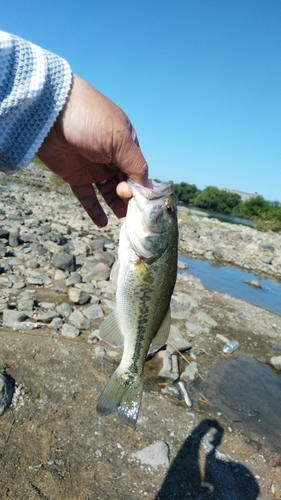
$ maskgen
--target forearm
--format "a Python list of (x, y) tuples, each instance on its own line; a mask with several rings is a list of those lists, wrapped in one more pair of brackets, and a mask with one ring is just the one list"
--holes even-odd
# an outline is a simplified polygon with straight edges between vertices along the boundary
[(18, 37), (0, 31), (0, 170), (8, 173), (12, 173), (28, 164), (41, 145), (64, 105), (71, 87), (72, 75), (68, 63), (60, 57)]

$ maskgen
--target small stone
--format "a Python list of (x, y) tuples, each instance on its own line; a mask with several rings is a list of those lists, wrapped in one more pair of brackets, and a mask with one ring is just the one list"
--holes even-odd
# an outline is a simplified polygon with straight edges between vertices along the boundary
[(54, 280), (59, 281), (67, 278), (67, 273), (61, 270), (61, 269), (57, 269), (54, 276)]
[(192, 361), (189, 365), (187, 365), (184, 371), (184, 372), (181, 373), (180, 378), (182, 381), (189, 382), (194, 380), (197, 376), (199, 372), (198, 371), (198, 366), (196, 362)]
[(75, 256), (67, 253), (54, 253), (53, 256), (53, 260), (54, 264), (57, 268), (62, 270), (71, 272), (76, 270), (76, 260)]
[(228, 343), (229, 341), (229, 339), (223, 335), (219, 334), (216, 334), (216, 338), (224, 343)]
[(73, 307), (69, 305), (71, 304), (65, 303), (63, 303), (58, 306), (57, 307), (56, 309), (60, 315), (64, 318), (65, 317), (69, 317), (72, 312), (73, 312)]
[(90, 320), (84, 316), (80, 310), (76, 309), (71, 313), (71, 314), (68, 319), (70, 323), (80, 330), (82, 330), (90, 328), (91, 324)]
[(90, 295), (86, 292), (82, 290), (75, 287), (76, 288), (70, 288), (68, 292), (69, 299), (72, 303), (82, 305), (87, 303), (90, 299)]
[(199, 320), (201, 320), (206, 323), (212, 328), (213, 328), (217, 326), (217, 322), (211, 317), (206, 313), (201, 311), (196, 314), (198, 315), (196, 315)]
[(58, 318), (60, 316), (58, 312), (56, 311), (49, 311), (47, 312), (42, 314), (38, 314), (36, 318), (37, 320), (42, 322), (45, 323), (50, 323), (54, 318)]
[(172, 357), (171, 353), (167, 350), (161, 350), (156, 354), (155, 358), (156, 360), (158, 359), (162, 361), (162, 367), (157, 375), (162, 378), (171, 380), (173, 381), (177, 379), (179, 374), (179, 369), (176, 370), (178, 371), (173, 371), (172, 358)]
[(106, 353), (105, 349), (101, 346), (97, 346), (96, 348), (95, 346), (94, 353), (96, 358), (100, 359), (104, 357)]
[(69, 287), (81, 282), (82, 279), (80, 274), (77, 272), (71, 272), (70, 276), (65, 280), (65, 286)]
[(167, 342), (167, 349), (172, 353), (176, 352), (177, 351), (184, 352), (189, 349), (191, 349), (191, 345), (190, 342), (185, 339), (182, 335), (180, 331), (176, 326), (172, 325), (171, 326), (169, 336)]
[(276, 370), (280, 371), (281, 369), (281, 356), (273, 356), (272, 358), (271, 356), (270, 363)]
[(187, 322), (186, 321), (185, 326), (187, 330), (187, 333), (191, 336), (198, 336), (202, 334), (204, 332), (204, 328), (197, 324), (189, 322)]
[(9, 246), (13, 247), (17, 247), (19, 244), (19, 237), (18, 233), (16, 233), (10, 232), (9, 235)]
[(157, 442), (137, 452), (132, 454), (132, 457), (138, 460), (143, 464), (149, 465), (155, 469), (159, 466), (163, 466), (167, 468), (169, 467), (169, 448), (167, 444), (163, 441), (157, 441)]
[(235, 314), (235, 320), (239, 323), (244, 323), (246, 322), (246, 318), (245, 314), (241, 311), (237, 311)]
[(62, 327), (62, 328), (61, 332), (64, 337), (73, 338), (74, 338), (78, 337), (80, 333), (79, 329), (72, 325), (68, 323), (64, 323)]
[(7, 309), (4, 309), (3, 314), (3, 326), (8, 326), (12, 327), (15, 322), (21, 322), (25, 320), (28, 317), (24, 311), (20, 311)]
[(40, 302), (39, 307), (42, 309), (49, 310), (55, 308), (55, 303), (49, 302)]
[(83, 310), (83, 313), (85, 317), (91, 320), (99, 319), (104, 317), (104, 313), (101, 306), (99, 304), (95, 304)]
[(63, 321), (62, 318), (58, 317), (56, 317), (50, 322), (49, 327), (55, 330), (59, 330), (63, 325)]

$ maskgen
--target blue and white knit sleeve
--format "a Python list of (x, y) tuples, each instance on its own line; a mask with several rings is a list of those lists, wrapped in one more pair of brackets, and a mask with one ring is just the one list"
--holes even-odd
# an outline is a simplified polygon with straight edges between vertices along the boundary
[(71, 87), (72, 77), (71, 69), (66, 61), (60, 57), (16, 36), (0, 31), (0, 170), (6, 173), (12, 173), (28, 165), (41, 145), (66, 101)]

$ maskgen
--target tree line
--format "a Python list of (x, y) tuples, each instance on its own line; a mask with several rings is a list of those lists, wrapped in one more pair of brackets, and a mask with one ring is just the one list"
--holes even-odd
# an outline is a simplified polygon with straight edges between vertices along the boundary
[(267, 201), (260, 194), (243, 202), (239, 194), (225, 191), (213, 186), (209, 186), (200, 191), (194, 184), (183, 182), (174, 185), (175, 192), (179, 201), (187, 205), (192, 205), (196, 207), (218, 212), (255, 221), (256, 225), (259, 229), (268, 229), (276, 231), (281, 231), (281, 203), (277, 201)]

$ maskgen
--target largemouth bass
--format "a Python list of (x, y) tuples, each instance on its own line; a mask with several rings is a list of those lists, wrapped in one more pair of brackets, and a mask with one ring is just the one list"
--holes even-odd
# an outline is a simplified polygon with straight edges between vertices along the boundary
[(133, 193), (133, 197), (129, 202), (127, 216), (120, 232), (118, 259), (113, 270), (113, 279), (116, 283), (116, 308), (100, 326), (100, 338), (114, 347), (124, 346), (122, 358), (119, 366), (111, 376), (99, 398), (97, 405), (98, 414), (107, 415), (116, 410), (126, 424), (135, 427), (140, 409), (143, 388), (144, 366), (148, 352), (155, 352), (166, 342), (170, 328), (170, 302), (177, 276), (178, 231), (177, 222), (177, 202), (172, 182), (160, 183), (153, 181), (146, 188), (129, 179), (128, 183)]

